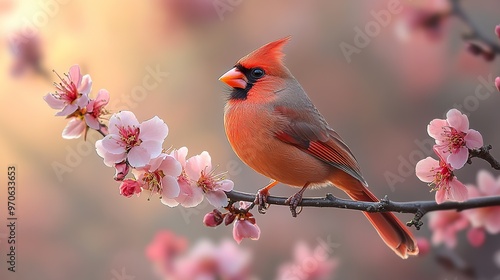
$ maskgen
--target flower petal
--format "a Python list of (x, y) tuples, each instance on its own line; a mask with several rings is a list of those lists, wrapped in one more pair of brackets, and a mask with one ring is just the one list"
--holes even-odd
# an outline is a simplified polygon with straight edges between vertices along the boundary
[(185, 167), (186, 165), (186, 159), (188, 152), (188, 148), (186, 147), (181, 147), (181, 148), (173, 150), (170, 154), (171, 155), (175, 158), (181, 163), (182, 167)]
[(173, 157), (169, 155), (165, 155), (163, 160), (159, 168), (160, 169), (162, 170), (165, 175), (176, 177), (180, 176), (182, 172), (182, 167), (180, 163)]
[(234, 186), (234, 182), (230, 180), (226, 179), (227, 180), (223, 180), (217, 183), (217, 188), (215, 189), (221, 190), (227, 192), (233, 190)]
[(43, 98), (49, 106), (53, 109), (61, 109), (64, 107), (65, 103), (63, 100), (56, 98), (53, 94), (49, 93), (43, 97)]
[(100, 128), (100, 124), (98, 120), (93, 116), (89, 114), (85, 114), (85, 116), (84, 116), (86, 124), (91, 128), (97, 130)]
[(164, 197), (166, 196), (162, 196), (161, 201), (164, 205), (166, 205), (170, 207), (175, 207), (179, 205), (179, 201), (178, 203), (175, 199)]
[(92, 86), (92, 80), (90, 76), (91, 75), (85, 74), (81, 80), (81, 84), (79, 86), (77, 83), (78, 88), (78, 92), (82, 94), (83, 95), (87, 95), (90, 93)]
[(467, 148), (471, 149), (475, 149), (479, 148), (483, 146), (483, 138), (481, 134), (478, 131), (471, 129), (469, 131), (468, 129), (467, 135), (463, 138), (465, 139)]
[(433, 169), (439, 167), (439, 162), (431, 157), (427, 157), (427, 158), (421, 160), (417, 163), (415, 168), (416, 170), (416, 175), (421, 181), (426, 182), (428, 183), (433, 181), (436, 173)]
[(228, 199), (226, 193), (223, 191), (210, 191), (204, 194), (209, 203), (215, 207), (217, 208), (221, 208), (227, 206), (228, 204)]
[(179, 183), (178, 185), (177, 178), (170, 176), (166, 176), (162, 178), (162, 197), (170, 198), (174, 198), (178, 196), (180, 192)]
[(151, 158), (156, 157), (162, 152), (162, 142), (150, 140), (148, 141), (144, 141), (138, 146), (145, 150), (149, 153)]
[(192, 180), (196, 181), (200, 178), (201, 174), (201, 172), (204, 168), (201, 163), (200, 155), (197, 155), (190, 158), (186, 161), (185, 170), (186, 173), (188, 177)]
[(74, 104), (80, 108), (86, 108), (90, 100), (89, 100), (88, 96), (84, 95), (83, 95), (79, 97), (74, 101)]
[(437, 190), (435, 195), (435, 199), (438, 204), (444, 203), (443, 202), (447, 199), (445, 198), (446, 194), (446, 190), (442, 188), (442, 189)]
[(455, 153), (450, 153), (447, 158), (446, 162), (451, 165), (452, 169), (458, 169), (462, 168), (465, 164), (467, 162), (469, 153), (467, 148), (463, 147), (462, 147)]
[(105, 89), (100, 89), (98, 92), (97, 96), (95, 100), (99, 105), (100, 106), (102, 106), (108, 104), (110, 97), (109, 92)]
[(433, 119), (427, 127), (427, 131), (429, 135), (430, 136), (435, 139), (438, 140), (442, 140), (445, 138), (443, 134), (444, 131), (443, 128), (444, 127), (448, 126), (448, 123), (445, 121), (447, 120), (439, 119)]
[(177, 199), (181, 204), (184, 207), (195, 207), (199, 205), (203, 200), (204, 196), (202, 191), (201, 188), (187, 184), (183, 184), (181, 183), (180, 185), (181, 189), (181, 193), (180, 193), (178, 198)]
[(68, 116), (75, 112), (78, 108), (79, 107), (75, 104), (67, 104), (63, 109), (63, 110), (57, 113), (56, 112), (56, 116)]
[(462, 114), (459, 110), (455, 109), (452, 109), (447, 112), (446, 117), (447, 115), (447, 121), (451, 127), (452, 127), (458, 130), (458, 131), (465, 132), (469, 129), (469, 122), (468, 117), (464, 114)]
[(238, 220), (234, 222), (233, 233), (233, 237), (238, 244), (240, 244), (243, 238), (249, 238), (253, 240), (258, 240), (260, 236), (260, 228), (255, 224), (250, 223), (248, 220)]
[(485, 220), (485, 229), (491, 234), (496, 234), (500, 233), (500, 207), (496, 206), (497, 207), (492, 207)]
[(140, 146), (136, 146), (132, 148), (131, 148), (127, 156), (129, 164), (133, 167), (141, 167), (147, 165), (150, 160), (152, 156), (151, 155), (148, 151)]
[(81, 77), (82, 78), (79, 65), (74, 65), (70, 67), (69, 72), (69, 81), (72, 82), (78, 87), (81, 81)]
[(200, 162), (204, 169), (205, 167), (206, 169), (207, 173), (208, 172), (212, 170), (211, 156), (210, 155), (207, 151), (203, 151), (200, 155)]
[(82, 120), (78, 118), (72, 118), (68, 123), (64, 129), (62, 133), (62, 137), (65, 139), (75, 139), (80, 137), (85, 131), (86, 127), (86, 123)]
[(125, 147), (125, 145), (120, 138), (119, 135), (109, 134), (103, 138), (102, 141), (102, 145), (104, 149), (106, 149), (107, 152), (115, 154), (119, 154), (124, 153), (126, 152)]
[(495, 195), (495, 194), (499, 187), (497, 184), (497, 182), (491, 173), (485, 170), (480, 170), (477, 174), (477, 184), (479, 189), (483, 194), (487, 196), (491, 195)]
[(140, 136), (139, 136), (142, 141), (146, 141), (150, 140), (157, 141), (163, 143), (164, 139), (168, 136), (168, 127), (165, 122), (161, 119), (156, 116), (151, 119), (143, 122), (140, 126)]
[(150, 171), (155, 171), (159, 169), (162, 163), (166, 156), (166, 154), (160, 154), (159, 156), (155, 157), (150, 160), (146, 169)]
[(128, 111), (122, 111), (120, 112), (115, 114), (110, 118), (109, 127), (110, 134), (119, 134), (119, 128), (128, 127), (134, 127), (139, 128), (139, 123), (136, 117), (132, 112)]
[(468, 197), (468, 193), (467, 189), (464, 184), (454, 177), (451, 181), (449, 185), (450, 185), (449, 193), (450, 195), (450, 200), (461, 202), (465, 201)]
[(114, 166), (114, 164), (124, 161), (126, 158), (126, 154), (125, 152), (117, 154), (113, 154), (108, 152), (103, 146), (102, 141), (104, 140), (97, 140), (95, 144), (96, 150), (99, 156), (103, 158), (105, 165), (109, 166), (110, 167)]

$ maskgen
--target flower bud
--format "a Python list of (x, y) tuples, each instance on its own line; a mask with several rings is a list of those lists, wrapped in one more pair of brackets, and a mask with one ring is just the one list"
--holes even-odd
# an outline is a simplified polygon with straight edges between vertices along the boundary
[(203, 222), (206, 226), (211, 227), (215, 227), (221, 224), (223, 221), (224, 220), (223, 215), (219, 210), (215, 209), (211, 212), (207, 213), (204, 217)]
[(130, 197), (135, 194), (139, 194), (142, 191), (140, 183), (135, 180), (131, 179), (127, 179), (123, 181), (120, 186), (120, 194), (126, 197)]
[(115, 164), (115, 173), (114, 180), (117, 181), (123, 181), (128, 173), (129, 171), (129, 166), (124, 160), (123, 162)]

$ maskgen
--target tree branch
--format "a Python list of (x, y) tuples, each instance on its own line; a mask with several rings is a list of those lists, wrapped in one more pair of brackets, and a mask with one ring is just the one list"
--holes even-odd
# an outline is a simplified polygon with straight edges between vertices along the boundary
[(478, 27), (471, 21), (469, 17), (463, 9), (460, 3), (460, 0), (450, 0), (451, 8), (451, 14), (455, 16), (461, 20), (469, 29), (468, 33), (464, 34), (464, 40), (475, 40), (481, 42), (486, 45), (490, 48), (491, 52), (495, 53), (500, 54), (500, 44), (497, 42), (492, 40), (481, 32), (480, 32)]
[[(463, 211), (461, 210), (494, 206), (500, 206), (500, 196), (483, 197), (470, 199), (464, 202), (446, 202), (439, 204), (434, 201), (397, 202), (389, 200), (386, 196), (378, 202), (355, 201), (351, 200), (338, 198), (329, 193), (325, 197), (307, 198), (303, 198), (301, 202), (297, 206), (304, 207), (327, 207), (348, 209), (369, 212), (388, 212), (411, 213), (415, 215), (413, 219), (406, 224), (409, 226), (415, 226), (417, 230), (424, 224), (421, 220), (426, 213), (434, 211), (450, 210)], [(469, 149), (469, 153), (468, 164), (472, 163), (471, 158), (480, 158), (490, 163), (491, 167), (500, 171), (500, 163), (488, 152), (493, 148), (490, 144), (477, 149)], [(229, 199), (234, 202), (238, 201), (255, 202), (255, 195), (236, 191), (226, 192)], [(288, 205), (285, 197), (281, 197), (267, 196), (267, 203), (271, 205)]]
[(490, 163), (491, 167), (497, 170), (500, 170), (500, 162), (498, 162), (489, 152), (492, 148), (491, 144), (480, 148), (479, 149), (469, 150), (469, 156), (468, 163), (471, 164), (472, 160), (471, 159), (476, 157), (484, 160)]
[[(378, 202), (355, 201), (351, 200), (338, 198), (329, 193), (323, 198), (319, 197), (315, 198), (304, 198), (298, 206), (307, 207), (329, 207), (356, 210), (368, 212), (389, 212), (410, 213), (415, 214), (414, 218), (406, 224), (409, 226), (415, 226), (418, 230), (424, 224), (420, 221), (426, 213), (434, 211), (451, 210), (455, 210), (459, 211), (476, 208), (495, 206), (500, 206), (500, 196), (484, 197), (470, 199), (464, 202), (445, 202), (439, 205), (434, 201), (424, 201), (402, 202), (391, 201), (386, 197)], [(255, 195), (236, 191), (231, 191), (226, 194), (231, 201), (242, 201), (253, 202), (255, 199)], [(285, 202), (287, 198), (283, 197), (268, 196), (267, 200), (268, 204), (281, 205), (287, 205)]]

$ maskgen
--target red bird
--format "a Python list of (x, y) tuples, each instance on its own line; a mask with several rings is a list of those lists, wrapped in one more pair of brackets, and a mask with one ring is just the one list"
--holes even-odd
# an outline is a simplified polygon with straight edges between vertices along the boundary
[[(289, 41), (288, 37), (267, 44), (240, 59), (233, 68), (219, 78), (232, 88), (225, 109), (224, 120), (225, 130), (231, 146), (241, 160), (258, 172), (274, 180), (270, 185), (258, 191), (256, 202), (261, 210), (265, 209), (269, 189), (279, 182), (302, 189), (288, 199), (293, 216), (297, 215), (295, 209), (301, 201), (303, 192), (309, 187), (331, 184), (342, 190), (354, 200), (375, 202), (379, 200), (368, 189), (356, 160), (348, 147), (342, 139), (329, 125), (313, 104), (299, 83), (284, 65), (282, 48)], [(371, 213), (363, 212), (386, 244), (399, 256), (403, 258), (418, 254), (418, 248), (412, 233), (391, 213)]]

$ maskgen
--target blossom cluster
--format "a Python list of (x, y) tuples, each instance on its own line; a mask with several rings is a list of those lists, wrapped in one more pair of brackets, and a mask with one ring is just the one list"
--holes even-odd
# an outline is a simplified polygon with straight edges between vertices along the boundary
[(418, 162), (416, 166), (416, 175), (420, 180), (429, 184), (436, 192), (435, 199), (437, 203), (441, 203), (447, 200), (456, 201), (464, 201), (468, 198), (467, 189), (464, 184), (459, 181), (453, 171), (463, 167), (469, 158), (469, 150), (473, 149), (477, 149), (483, 146), (483, 139), (481, 134), (477, 131), (469, 128), (469, 121), (467, 116), (456, 109), (450, 109), (446, 115), (447, 119), (435, 119), (431, 121), (427, 128), (428, 134), (436, 140), (433, 149), (439, 160), (429, 157)]
[(107, 90), (103, 89), (99, 90), (96, 98), (92, 100), (89, 96), (92, 88), (92, 78), (87, 74), (82, 76), (79, 65), (73, 65), (69, 70), (69, 74), (64, 74), (64, 78), (57, 74), (60, 80), (60, 83), (54, 83), (56, 90), (54, 93), (49, 93), (43, 98), (52, 109), (62, 110), (55, 114), (70, 119), (62, 134), (62, 138), (69, 139), (78, 138), (87, 132), (89, 127), (96, 130), (103, 130), (105, 127), (99, 123), (99, 118), (106, 113), (104, 106), (108, 104), (109, 100), (109, 94)]
[(233, 237), (239, 244), (244, 238), (248, 238), (254, 240), (258, 240), (260, 237), (260, 229), (256, 223), (255, 219), (249, 211), (251, 207), (251, 204), (246, 202), (240, 201), (239, 203), (239, 207), (235, 207), (232, 204), (226, 207), (227, 213), (222, 213), (216, 209), (206, 214), (203, 221), (206, 226), (212, 227), (216, 227), (224, 222), (226, 226), (234, 222), (233, 233)]
[[(146, 255), (153, 264), (156, 272), (161, 279), (172, 279), (179, 280), (202, 279), (210, 280), (221, 279), (235, 280), (252, 279), (258, 279), (251, 274), (253, 256), (252, 251), (242, 248), (227, 240), (223, 240), (217, 244), (207, 240), (200, 240), (191, 247), (185, 238), (166, 230), (158, 231), (153, 240), (146, 248)], [(329, 256), (328, 248), (319, 243), (316, 247), (311, 247), (303, 242), (297, 242), (294, 247), (293, 260), (280, 265), (275, 279), (299, 279), (310, 280), (331, 279), (339, 264), (338, 259)]]
[[(92, 81), (89, 75), (82, 76), (79, 65), (74, 65), (64, 77), (58, 76), (61, 81), (55, 85), (57, 91), (45, 95), (44, 99), (51, 108), (60, 110), (55, 116), (64, 116), (70, 120), (62, 134), (63, 138), (70, 139), (86, 135), (89, 129), (95, 129), (105, 137), (96, 141), (95, 146), (98, 155), (102, 157), (105, 165), (115, 168), (114, 180), (120, 182), (119, 193), (126, 197), (138, 196), (144, 192), (148, 192), (149, 196), (158, 195), (162, 203), (168, 206), (196, 207), (206, 198), (208, 202), (216, 208), (225, 208), (238, 214), (233, 214), (231, 219), (226, 219), (226, 226), (234, 222), (234, 238), (239, 243), (245, 238), (258, 239), (260, 235), (260, 230), (255, 222), (255, 218), (247, 211), (239, 210), (229, 203), (226, 193), (233, 189), (235, 183), (225, 178), (226, 173), (216, 173), (216, 169), (212, 165), (210, 154), (205, 151), (200, 154), (187, 158), (188, 148), (184, 147), (168, 151), (162, 148), (169, 131), (166, 123), (157, 116), (140, 123), (132, 111), (122, 111), (112, 114), (107, 125), (105, 116), (110, 114), (105, 108), (109, 101), (109, 92), (103, 89), (99, 90), (96, 99), (89, 98), (92, 86)], [(205, 222), (209, 226), (217, 226), (213, 224)]]
[(188, 241), (183, 237), (175, 234), (169, 231), (164, 230), (157, 233), (153, 240), (146, 249), (146, 255), (154, 265), (156, 272), (161, 278), (166, 279), (186, 280), (191, 279), (229, 279), (233, 280), (244, 279), (251, 279), (250, 268), (252, 257), (249, 251), (243, 249), (237, 246), (232, 242), (224, 240), (219, 244), (215, 244), (207, 240), (201, 240), (191, 248), (188, 248)]
[[(471, 245), (477, 247), (483, 245), (485, 238), (485, 232), (492, 234), (496, 234), (500, 233), (500, 206), (487, 207), (471, 209), (458, 212), (454, 210), (440, 211), (429, 213), (429, 228), (433, 231), (432, 239), (432, 243), (436, 245), (443, 243), (450, 248), (456, 247), (457, 242), (457, 233), (462, 231), (468, 229), (466, 235)], [(500, 176), (496, 178), (488, 171), (482, 170), (477, 173), (477, 186), (471, 185), (466, 186), (469, 194), (469, 198), (496, 196), (500, 196)]]

